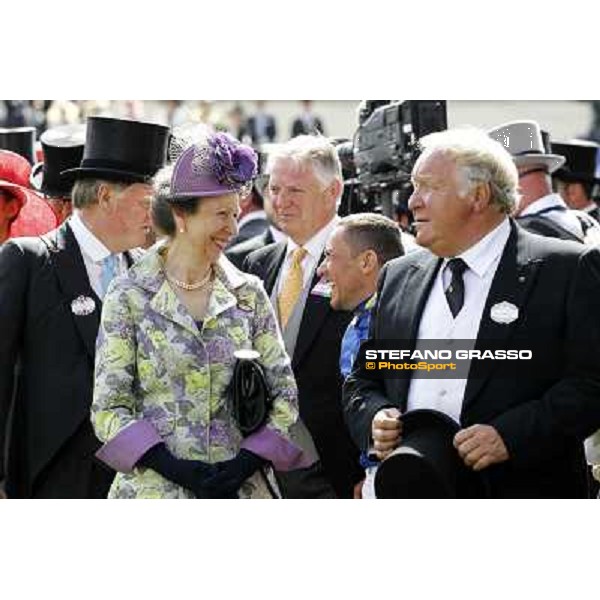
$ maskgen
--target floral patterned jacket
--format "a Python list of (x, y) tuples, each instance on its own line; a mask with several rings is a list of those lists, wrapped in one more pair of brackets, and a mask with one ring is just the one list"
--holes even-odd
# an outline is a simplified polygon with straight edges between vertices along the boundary
[[(296, 384), (270, 302), (259, 278), (238, 271), (224, 256), (217, 263), (215, 280), (206, 315), (200, 329), (165, 278), (159, 254), (160, 247), (150, 251), (125, 274), (113, 281), (105, 298), (97, 343), (94, 397), (92, 407), (92, 423), (99, 439), (105, 443), (96, 456), (119, 471), (108, 495), (115, 498), (193, 498), (192, 493), (163, 478), (152, 470), (134, 465), (149, 448), (162, 441), (179, 458), (201, 460), (212, 463), (232, 458), (243, 447), (270, 461), (277, 470), (286, 470), (308, 466), (307, 459), (290, 438), (290, 428), (298, 418)], [(226, 400), (226, 389), (232, 376), (235, 350), (252, 348), (259, 351), (274, 401), (266, 426), (244, 439), (232, 416)], [(242, 487), (238, 495), (243, 498), (271, 497), (260, 473), (255, 473)]]

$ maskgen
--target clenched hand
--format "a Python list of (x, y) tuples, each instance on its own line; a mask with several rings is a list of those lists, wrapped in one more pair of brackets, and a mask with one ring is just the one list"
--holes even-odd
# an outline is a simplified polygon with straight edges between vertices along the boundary
[(402, 430), (402, 423), (400, 420), (400, 411), (395, 408), (386, 408), (377, 412), (374, 417), (372, 423), (372, 437), (374, 444), (375, 453), (379, 460), (385, 459), (400, 443)]
[(489, 425), (476, 424), (460, 431), (455, 435), (453, 443), (464, 463), (475, 471), (479, 471), (488, 467), (494, 464), (506, 461), (509, 457), (508, 451), (501, 437), (495, 428)]

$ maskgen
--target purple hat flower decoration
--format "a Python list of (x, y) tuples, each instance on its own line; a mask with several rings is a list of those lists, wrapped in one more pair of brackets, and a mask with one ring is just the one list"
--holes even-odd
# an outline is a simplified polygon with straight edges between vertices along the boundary
[(249, 190), (251, 182), (257, 173), (257, 155), (252, 148), (239, 142), (229, 135), (221, 132), (210, 134), (204, 142), (190, 146), (184, 150), (175, 163), (171, 184), (171, 194), (173, 198), (188, 198), (223, 195), (235, 192), (244, 194)]
[(256, 154), (250, 147), (236, 142), (230, 135), (223, 133), (217, 133), (209, 139), (209, 145), (212, 151), (210, 155), (210, 168), (219, 182), (225, 183), (233, 187), (237, 185), (243, 185), (256, 176), (257, 163)]

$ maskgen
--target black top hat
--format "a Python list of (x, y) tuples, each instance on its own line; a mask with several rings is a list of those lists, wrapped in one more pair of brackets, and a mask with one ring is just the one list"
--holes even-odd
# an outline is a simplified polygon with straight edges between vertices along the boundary
[(36, 131), (34, 127), (20, 127), (18, 128), (0, 128), (0, 149), (4, 149), (12, 151), (26, 158), (32, 166), (35, 162), (35, 145)]
[(79, 167), (83, 157), (86, 126), (82, 124), (60, 126), (46, 131), (41, 135), (40, 140), (43, 151), (43, 162), (38, 163), (33, 167), (30, 178), (31, 187), (48, 196), (59, 197), (69, 197), (74, 181), (74, 174), (70, 173), (61, 176), (61, 172)]
[(169, 128), (162, 125), (136, 121), (96, 116), (88, 118), (85, 144), (83, 158), (80, 167), (63, 171), (63, 175), (73, 173), (75, 179), (95, 178), (121, 182), (147, 182), (166, 163)]
[(420, 409), (404, 414), (401, 418), (403, 426), (401, 445), (380, 464), (375, 477), (375, 491), (377, 498), (437, 498), (484, 497), (483, 487), (479, 476), (465, 466), (453, 444), (453, 438), (461, 428), (455, 421), (445, 414), (436, 410)]
[(564, 166), (552, 175), (561, 180), (568, 182), (600, 183), (600, 179), (596, 175), (596, 163), (599, 145), (592, 142), (584, 141), (576, 141), (578, 142), (560, 143), (553, 143), (552, 148), (554, 153), (562, 155), (566, 158), (566, 162)]

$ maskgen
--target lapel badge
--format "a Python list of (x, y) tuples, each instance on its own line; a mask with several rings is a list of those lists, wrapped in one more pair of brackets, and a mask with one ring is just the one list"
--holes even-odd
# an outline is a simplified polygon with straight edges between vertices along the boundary
[(497, 303), (491, 307), (490, 314), (491, 319), (497, 323), (504, 324), (509, 324), (516, 320), (519, 315), (519, 311), (518, 307), (511, 303), (504, 300), (503, 302)]
[(93, 313), (96, 308), (95, 302), (92, 297), (80, 295), (71, 302), (71, 310), (75, 316), (85, 316)]
[(315, 295), (320, 296), (326, 298), (331, 298), (331, 282), (327, 281), (322, 278), (317, 283), (311, 290), (311, 295)]

